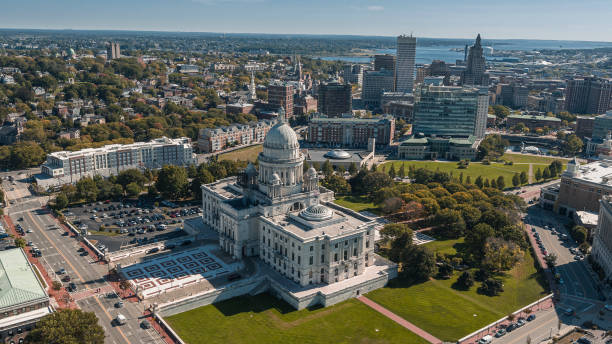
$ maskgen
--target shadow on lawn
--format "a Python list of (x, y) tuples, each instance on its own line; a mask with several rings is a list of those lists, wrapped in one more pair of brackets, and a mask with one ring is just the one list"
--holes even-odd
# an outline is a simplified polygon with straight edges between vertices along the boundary
[[(292, 312), (296, 312), (296, 309), (284, 301), (276, 298), (268, 293), (264, 293), (254, 296), (240, 296), (213, 304), (218, 310), (226, 316), (230, 316), (248, 312), (259, 313), (274, 309), (283, 314), (287, 314)], [(323, 307), (319, 305), (317, 306), (307, 308), (308, 311), (314, 311)]]

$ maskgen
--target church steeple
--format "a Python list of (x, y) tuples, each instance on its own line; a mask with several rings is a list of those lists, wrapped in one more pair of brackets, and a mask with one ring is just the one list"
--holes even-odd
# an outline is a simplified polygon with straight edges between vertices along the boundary
[(481, 38), (480, 34), (478, 34), (476, 39), (475, 46), (477, 47), (481, 47)]
[(252, 71), (251, 74), (249, 99), (251, 100), (255, 100), (257, 99), (255, 81), (254, 74)]

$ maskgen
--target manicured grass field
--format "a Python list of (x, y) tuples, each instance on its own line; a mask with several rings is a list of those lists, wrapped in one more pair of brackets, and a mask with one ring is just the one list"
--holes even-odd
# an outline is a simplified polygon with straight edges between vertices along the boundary
[(200, 343), (212, 344), (217, 343), (359, 343), (428, 343), (419, 337), (358, 301), (352, 299), (330, 307), (297, 311), (286, 303), (268, 294), (262, 294), (255, 296), (242, 296), (168, 317), (167, 321), (182, 339), (191, 344)]
[(509, 153), (505, 153), (502, 157), (503, 160), (511, 161), (515, 163), (525, 163), (544, 164), (548, 165), (555, 160), (561, 160), (565, 166), (566, 162), (567, 164), (568, 159), (564, 158), (560, 158), (544, 156), (539, 156), (519, 154)]
[[(472, 332), (546, 295), (540, 276), (534, 266), (533, 258), (527, 254), (524, 260), (504, 277), (504, 291), (499, 296), (491, 297), (477, 293), (479, 281), (468, 291), (459, 290), (452, 287), (461, 273), (455, 272), (453, 277), (448, 280), (438, 280), (432, 279), (424, 283), (410, 285), (404, 280), (400, 278), (391, 281), (387, 287), (373, 291), (366, 296), (428, 332), (445, 341), (455, 341)], [(433, 249), (438, 249), (442, 252), (453, 253), (453, 247), (459, 241), (438, 241), (426, 245)]]
[(377, 207), (364, 196), (354, 196), (350, 195), (346, 196), (337, 197), (334, 202), (339, 205), (353, 210), (358, 212), (363, 211), (367, 211), (371, 212), (375, 214), (379, 214), (381, 210)]
[(219, 154), (219, 160), (248, 161), (254, 162), (257, 158), (258, 154), (263, 150), (263, 145), (255, 145), (249, 147), (238, 149), (227, 153)]
[(454, 177), (458, 177), (463, 172), (464, 182), (469, 175), (473, 184), (478, 175), (489, 179), (495, 178), (496, 179), (500, 176), (504, 177), (506, 187), (512, 187), (512, 178), (515, 173), (529, 172), (529, 164), (523, 164), (505, 165), (502, 163), (492, 163), (489, 165), (485, 165), (479, 162), (470, 162), (469, 166), (465, 169), (459, 169), (457, 162), (433, 161), (390, 161), (377, 168), (380, 169), (384, 166), (387, 172), (390, 168), (392, 163), (395, 167), (397, 173), (401, 165), (404, 164), (406, 173), (408, 173), (408, 167), (411, 165), (417, 168), (424, 168), (433, 171), (438, 171), (452, 173)]
[(424, 244), (424, 246), (435, 252), (443, 254), (454, 255), (457, 253), (458, 249), (464, 242), (464, 238), (448, 240), (437, 240)]

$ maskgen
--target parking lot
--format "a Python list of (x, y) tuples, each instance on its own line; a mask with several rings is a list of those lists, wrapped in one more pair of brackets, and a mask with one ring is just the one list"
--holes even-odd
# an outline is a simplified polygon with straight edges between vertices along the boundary
[(67, 218), (91, 240), (95, 241), (100, 249), (112, 252), (128, 247), (166, 240), (184, 235), (182, 229), (184, 220), (200, 216), (201, 211), (198, 202), (193, 202), (177, 204), (166, 202), (158, 203), (141, 199), (136, 201), (126, 200), (119, 202), (106, 201), (87, 204), (71, 207), (64, 212)]

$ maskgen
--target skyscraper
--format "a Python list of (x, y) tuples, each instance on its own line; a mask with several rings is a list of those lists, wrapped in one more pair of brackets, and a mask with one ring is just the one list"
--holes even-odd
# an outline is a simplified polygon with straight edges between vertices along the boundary
[(393, 74), (395, 69), (396, 57), (393, 55), (386, 54), (384, 55), (375, 55), (374, 58), (374, 68), (376, 71), (380, 71), (381, 69), (385, 69), (391, 71)]
[(293, 117), (293, 86), (289, 84), (283, 83), (279, 81), (276, 81), (271, 83), (268, 87), (268, 103), (272, 106), (278, 109), (282, 107), (285, 111), (285, 115), (287, 119)]
[(336, 81), (332, 82), (325, 82), (320, 85), (318, 93), (318, 112), (322, 113), (329, 116), (338, 116), (343, 114), (352, 112), (351, 95), (352, 88), (350, 84), (342, 84)]
[(608, 80), (594, 77), (585, 77), (568, 80), (566, 91), (566, 107), (568, 112), (579, 114), (602, 114), (612, 108), (611, 98), (612, 96), (612, 82)]
[(119, 43), (114, 42), (110, 42), (108, 47), (107, 48), (107, 60), (110, 60), (119, 58), (121, 56), (120, 51), (120, 47)]
[(377, 71), (365, 71), (363, 76), (362, 99), (363, 103), (367, 108), (374, 109), (379, 108), (381, 104), (381, 96), (385, 91), (388, 92), (393, 91), (394, 85), (394, 77), (391, 71), (384, 69)]
[(453, 87), (424, 85), (417, 88), (415, 95), (415, 101), (413, 119), (413, 133), (422, 133), (428, 136), (433, 135), (455, 137), (462, 137), (473, 136), (480, 138), (484, 137), (485, 132), (488, 107), (488, 93), (486, 89), (482, 90), (470, 87)]
[(483, 49), (481, 43), (481, 37), (479, 33), (474, 44), (471, 48), (470, 46), (466, 64), (466, 69), (463, 73), (461, 79), (461, 85), (476, 85), (487, 86), (489, 82), (488, 74), (486, 74), (486, 61), (483, 53)]
[(413, 93), (413, 89), (415, 73), (416, 37), (404, 35), (397, 36), (397, 52), (395, 74), (395, 92)]

